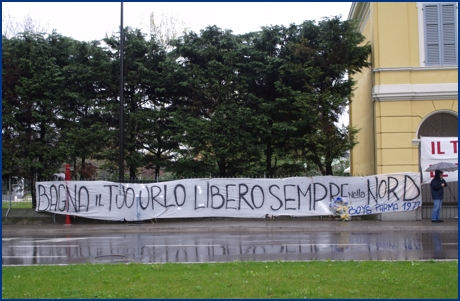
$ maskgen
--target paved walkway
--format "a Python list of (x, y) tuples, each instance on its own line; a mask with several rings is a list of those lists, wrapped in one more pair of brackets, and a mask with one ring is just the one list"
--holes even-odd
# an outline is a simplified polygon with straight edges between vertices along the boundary
[(284, 231), (289, 232), (364, 232), (407, 231), (430, 232), (458, 232), (458, 219), (449, 219), (442, 223), (433, 223), (429, 220), (415, 221), (372, 221), (362, 220), (342, 222), (343, 221), (301, 220), (260, 220), (234, 219), (232, 220), (210, 220), (188, 221), (175, 220), (175, 221), (159, 221), (155, 223), (148, 222), (140, 223), (74, 224), (70, 225), (60, 224), (52, 224), (30, 225), (8, 224), (2, 225), (2, 236), (14, 236), (37, 235), (101, 233), (157, 233), (212, 232), (236, 232), (240, 233)]

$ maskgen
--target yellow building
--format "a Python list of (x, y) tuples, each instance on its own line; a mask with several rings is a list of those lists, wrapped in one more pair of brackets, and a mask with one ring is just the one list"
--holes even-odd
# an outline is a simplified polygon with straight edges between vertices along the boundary
[(358, 145), (350, 152), (351, 175), (369, 175), (412, 171), (419, 172), (420, 157), (418, 142), (421, 136), (458, 137), (458, 25), (457, 3), (409, 2), (353, 2), (348, 18), (358, 20), (360, 31), (371, 45), (372, 49), (370, 61), (373, 66), (354, 76), (357, 83), (350, 107), (350, 125), (361, 129), (358, 135)]

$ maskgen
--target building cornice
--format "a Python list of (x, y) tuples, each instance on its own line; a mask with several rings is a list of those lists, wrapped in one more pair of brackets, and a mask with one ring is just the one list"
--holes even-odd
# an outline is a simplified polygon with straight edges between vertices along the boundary
[(372, 94), (373, 101), (377, 102), (384, 101), (396, 101), (419, 100), (449, 100), (458, 99), (458, 83), (449, 83), (445, 84), (405, 84), (383, 85), (377, 85), (373, 87)]
[(362, 32), (365, 24), (366, 24), (369, 17), (370, 9), (370, 3), (368, 2), (353, 2), (348, 16), (348, 20), (354, 19), (359, 21), (359, 31)]
[(374, 73), (379, 72), (385, 72), (406, 71), (437, 71), (454, 70), (458, 70), (458, 66), (428, 66), (426, 67), (400, 67), (380, 68), (373, 68), (372, 70)]

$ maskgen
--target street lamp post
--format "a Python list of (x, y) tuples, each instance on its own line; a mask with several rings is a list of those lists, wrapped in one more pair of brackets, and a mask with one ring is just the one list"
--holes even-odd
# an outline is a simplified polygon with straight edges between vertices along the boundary
[(123, 97), (124, 91), (123, 73), (124, 50), (124, 41), (123, 18), (123, 2), (121, 2), (121, 14), (120, 37), (120, 93), (119, 91), (120, 97), (120, 106), (119, 129), (119, 181), (121, 184), (124, 180), (124, 123), (123, 119), (124, 111), (124, 101)]

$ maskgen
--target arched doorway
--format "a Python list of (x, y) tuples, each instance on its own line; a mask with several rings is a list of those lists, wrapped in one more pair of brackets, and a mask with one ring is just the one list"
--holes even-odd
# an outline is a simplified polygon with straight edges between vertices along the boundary
[[(441, 112), (436, 112), (429, 116), (423, 121), (418, 130), (417, 139), (423, 136), (428, 137), (458, 137), (458, 116), (456, 112), (448, 112), (445, 111)], [(442, 218), (455, 218), (458, 214), (458, 182), (449, 182), (449, 188), (445, 192), (443, 203), (443, 208), (441, 214)], [(431, 218), (431, 213), (433, 205), (431, 198), (430, 186), (427, 184), (422, 184), (422, 219), (426, 219)], [(420, 150), (419, 152), (419, 159), (420, 157)]]

